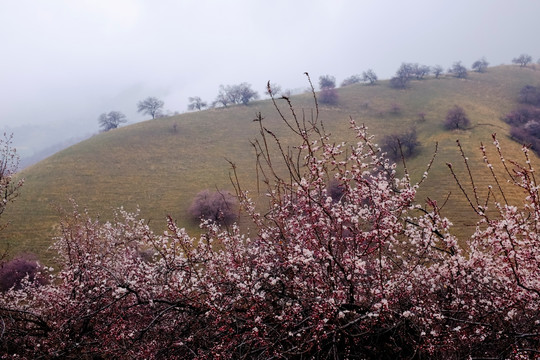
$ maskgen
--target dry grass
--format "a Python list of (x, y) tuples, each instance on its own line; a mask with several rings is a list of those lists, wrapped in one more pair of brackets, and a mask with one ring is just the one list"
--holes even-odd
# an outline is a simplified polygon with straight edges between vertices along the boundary
[[(68, 198), (73, 197), (78, 204), (105, 219), (110, 219), (114, 208), (122, 206), (129, 210), (141, 209), (141, 214), (157, 232), (164, 229), (166, 215), (170, 215), (195, 235), (199, 227), (189, 221), (187, 210), (194, 196), (203, 189), (218, 189), (231, 190), (228, 159), (236, 163), (243, 186), (256, 193), (254, 152), (249, 142), (258, 135), (258, 124), (252, 121), (258, 112), (262, 113), (265, 123), (287, 142), (291, 139), (270, 101), (264, 100), (243, 106), (189, 113), (173, 117), (147, 121), (101, 134), (69, 148), (23, 171), (26, 182), (20, 197), (5, 214), (12, 224), (0, 234), (0, 245), (10, 244), (12, 252), (31, 251), (46, 259), (52, 256), (47, 250), (55, 233), (60, 215), (56, 208), (69, 206)], [(482, 165), (479, 149), (480, 142), (491, 143), (491, 134), (497, 132), (508, 158), (522, 159), (520, 146), (507, 137), (509, 127), (499, 119), (516, 105), (517, 92), (525, 84), (540, 84), (540, 72), (511, 66), (490, 67), (485, 74), (471, 73), (468, 80), (448, 78), (413, 81), (407, 90), (391, 90), (385, 81), (376, 86), (354, 85), (339, 89), (339, 105), (335, 107), (321, 107), (320, 117), (335, 140), (352, 140), (348, 126), (349, 116), (366, 125), (380, 140), (385, 134), (402, 131), (416, 125), (422, 146), (419, 155), (407, 162), (413, 181), (421, 176), (432, 154), (435, 142), (439, 142), (439, 153), (428, 180), (419, 192), (418, 201), (422, 202), (428, 196), (441, 202), (451, 193), (450, 199), (443, 211), (456, 225), (455, 232), (461, 236), (471, 232), (474, 222), (470, 209), (459, 192), (445, 164), (450, 161), (461, 172), (464, 166), (454, 141), (459, 138), (472, 164), (478, 187), (485, 190), (492, 181)], [(464, 108), (471, 120), (471, 129), (464, 131), (444, 131), (443, 123), (447, 110), (456, 104)], [(312, 95), (304, 94), (291, 98), (298, 112), (305, 108), (308, 117), (313, 107)], [(390, 110), (393, 104), (398, 104), (402, 112), (393, 115)], [(425, 121), (418, 121), (419, 112), (425, 112)]]

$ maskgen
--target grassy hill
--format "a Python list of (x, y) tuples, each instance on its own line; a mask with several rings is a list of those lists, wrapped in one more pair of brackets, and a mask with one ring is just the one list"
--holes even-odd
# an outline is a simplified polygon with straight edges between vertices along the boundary
[[(21, 195), (5, 214), (4, 220), (9, 220), (12, 224), (0, 234), (0, 247), (9, 242), (12, 252), (31, 251), (50, 259), (47, 250), (56, 231), (59, 218), (58, 207), (69, 209), (69, 198), (74, 198), (79, 205), (104, 219), (110, 219), (114, 208), (122, 206), (129, 211), (140, 207), (141, 214), (157, 232), (164, 229), (165, 217), (168, 213), (195, 235), (199, 227), (188, 220), (187, 210), (194, 196), (203, 189), (220, 189), (231, 190), (228, 159), (236, 163), (244, 187), (255, 191), (255, 156), (249, 141), (258, 136), (258, 124), (252, 121), (258, 112), (262, 113), (267, 126), (286, 140), (289, 135), (269, 99), (242, 106), (188, 113), (172, 117), (147, 121), (100, 134), (60, 152), (22, 171), (20, 175), (26, 179)], [(441, 202), (451, 193), (445, 212), (453, 221), (459, 234), (467, 234), (474, 223), (470, 210), (459, 192), (445, 164), (450, 161), (459, 172), (464, 168), (454, 140), (459, 138), (472, 164), (479, 188), (486, 189), (491, 180), (486, 174), (478, 148), (481, 142), (491, 143), (491, 134), (497, 131), (507, 158), (522, 159), (520, 145), (507, 138), (509, 128), (500, 117), (516, 106), (517, 93), (523, 85), (540, 85), (540, 71), (509, 66), (490, 67), (485, 74), (471, 73), (468, 79), (444, 78), (413, 81), (407, 90), (390, 89), (386, 81), (374, 86), (358, 84), (338, 89), (339, 105), (335, 107), (320, 107), (320, 117), (336, 141), (352, 141), (348, 121), (349, 117), (367, 125), (378, 140), (385, 134), (403, 131), (415, 126), (422, 144), (419, 155), (407, 161), (413, 180), (418, 180), (432, 155), (435, 142), (439, 142), (439, 152), (429, 178), (417, 198), (421, 202), (428, 196)], [(471, 129), (464, 131), (447, 131), (442, 127), (446, 112), (455, 105), (463, 107), (471, 120)], [(303, 108), (309, 116), (314, 104), (311, 93), (291, 97), (298, 112)], [(401, 110), (397, 115), (390, 111), (397, 104)], [(425, 122), (418, 119), (419, 112), (425, 113)], [(491, 157), (495, 163), (494, 151), (490, 148)]]

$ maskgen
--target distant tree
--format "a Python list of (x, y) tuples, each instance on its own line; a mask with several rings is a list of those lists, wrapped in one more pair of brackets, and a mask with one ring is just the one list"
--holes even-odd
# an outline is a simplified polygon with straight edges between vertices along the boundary
[(122, 113), (118, 111), (110, 111), (108, 114), (106, 113), (101, 114), (98, 119), (99, 124), (103, 131), (108, 131), (112, 129), (116, 129), (121, 123), (127, 122), (126, 116)]
[(378, 78), (376, 74), (372, 69), (368, 69), (368, 70), (363, 72), (362, 75), (362, 81), (367, 82), (369, 82), (370, 85), (374, 85), (378, 80)]
[(465, 78), (469, 75), (468, 74), (466, 67), (462, 65), (461, 61), (456, 61), (458, 62), (454, 62), (454, 63), (450, 69), (449, 68), (448, 72), (458, 78)]
[(215, 100), (213, 105), (220, 104), (224, 107), (226, 107), (230, 104), (242, 104), (247, 105), (251, 100), (255, 100), (259, 98), (259, 96), (257, 92), (251, 89), (251, 85), (247, 83), (242, 83), (237, 85), (220, 85), (218, 95)]
[(431, 71), (434, 75), (437, 80), (444, 71), (443, 67), (440, 65), (435, 65), (431, 70)]
[(220, 85), (218, 92), (218, 94), (216, 98), (212, 104), (214, 107), (218, 105), (220, 106), (227, 107), (231, 102), (229, 98), (227, 88), (228, 90), (229, 86), (225, 87), (224, 85)]
[(363, 80), (362, 79), (359, 75), (353, 75), (343, 80), (341, 84), (341, 87), (343, 87), (358, 83)]
[(151, 115), (154, 120), (160, 113), (164, 105), (164, 102), (155, 97), (149, 97), (145, 99), (138, 102), (137, 106), (139, 114), (140, 113), (142, 113), (147, 115)]
[(323, 104), (332, 105), (336, 105), (338, 101), (338, 95), (336, 89), (335, 90), (336, 82), (335, 77), (330, 75), (319, 76), (319, 85), (321, 89), (319, 96), (319, 102)]
[(237, 220), (237, 208), (238, 206), (236, 198), (228, 192), (203, 190), (196, 195), (189, 209), (189, 212), (193, 220), (197, 221), (204, 220), (209, 220), (221, 224), (229, 225), (230, 224)]
[(386, 152), (388, 157), (394, 161), (400, 158), (402, 153), (404, 157), (408, 157), (414, 155), (420, 143), (417, 136), (417, 132), (415, 128), (413, 128), (408, 131), (400, 134), (393, 134), (385, 136), (382, 141), (381, 149)]
[(319, 76), (319, 85), (321, 89), (331, 89), (335, 88), (336, 84), (336, 80), (334, 76), (329, 75)]
[(196, 96), (194, 97), (189, 97), (188, 99), (189, 103), (188, 106), (188, 110), (192, 111), (193, 110), (202, 110), (208, 106), (207, 102), (203, 101), (200, 97)]
[(403, 89), (407, 88), (411, 80), (414, 75), (414, 65), (410, 63), (402, 63), (400, 67), (397, 71), (395, 76), (391, 78), (390, 83), (390, 87), (398, 89)]
[(447, 112), (446, 118), (444, 123), (445, 129), (464, 129), (470, 125), (470, 121), (465, 112), (463, 108), (457, 105), (456, 105)]
[(532, 62), (532, 56), (531, 56), (527, 54), (521, 54), (521, 55), (513, 59), (512, 58), (512, 63), (520, 65), (520, 67), (525, 67), (530, 63)]
[(237, 84), (236, 88), (239, 94), (240, 101), (243, 105), (247, 105), (250, 101), (259, 99), (259, 94), (254, 90), (252, 89), (250, 84), (246, 83), (242, 83), (238, 85)]
[(404, 78), (411, 79), (415, 74), (415, 65), (411, 63), (402, 63), (401, 65), (396, 72), (396, 76)]
[(412, 72), (418, 81), (429, 75), (431, 71), (430, 67), (426, 65), (421, 65), (417, 63), (411, 65), (412, 67)]
[(472, 69), (476, 71), (477, 72), (482, 73), (486, 72), (487, 68), (489, 64), (486, 59), (485, 57), (484, 57), (479, 60), (475, 61), (472, 65)]

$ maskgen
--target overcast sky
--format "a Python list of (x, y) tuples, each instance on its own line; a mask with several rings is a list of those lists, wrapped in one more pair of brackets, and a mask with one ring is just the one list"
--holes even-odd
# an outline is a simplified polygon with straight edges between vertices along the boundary
[(215, 98), (220, 84), (250, 83), (262, 95), (267, 81), (271, 80), (286, 89), (307, 88), (303, 72), (308, 70), (315, 81), (321, 74), (335, 75), (338, 85), (344, 78), (371, 68), (382, 78), (390, 78), (403, 61), (447, 67), (459, 59), (468, 67), (483, 56), (493, 65), (508, 63), (521, 53), (529, 53), (536, 61), (540, 56), (540, 0), (454, 0), (450, 1), (424, 0), (365, 1), (357, 0), (259, 0), (176, 0), (0, 0), (0, 128), (32, 124), (63, 124), (81, 133), (98, 131), (97, 118), (101, 113), (116, 110), (124, 112), (132, 123), (145, 119), (136, 112), (136, 103), (149, 95), (165, 100), (165, 110), (185, 112), (189, 96), (200, 96), (209, 102)]

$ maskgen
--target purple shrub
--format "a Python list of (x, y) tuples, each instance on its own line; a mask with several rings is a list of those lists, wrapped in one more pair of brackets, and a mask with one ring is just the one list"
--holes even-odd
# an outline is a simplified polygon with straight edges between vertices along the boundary
[(41, 284), (45, 282), (43, 278), (38, 275), (40, 267), (34, 255), (29, 254), (25, 254), (6, 262), (0, 266), (0, 291), (5, 292), (11, 288), (20, 289), (22, 280), (27, 277), (30, 282), (35, 282)]
[(189, 209), (189, 213), (194, 220), (210, 220), (217, 223), (227, 225), (232, 223), (237, 220), (238, 216), (237, 211), (237, 201), (235, 197), (228, 192), (203, 190), (196, 195)]
[(462, 107), (456, 105), (448, 111), (444, 124), (446, 129), (466, 129), (470, 124), (470, 120)]

